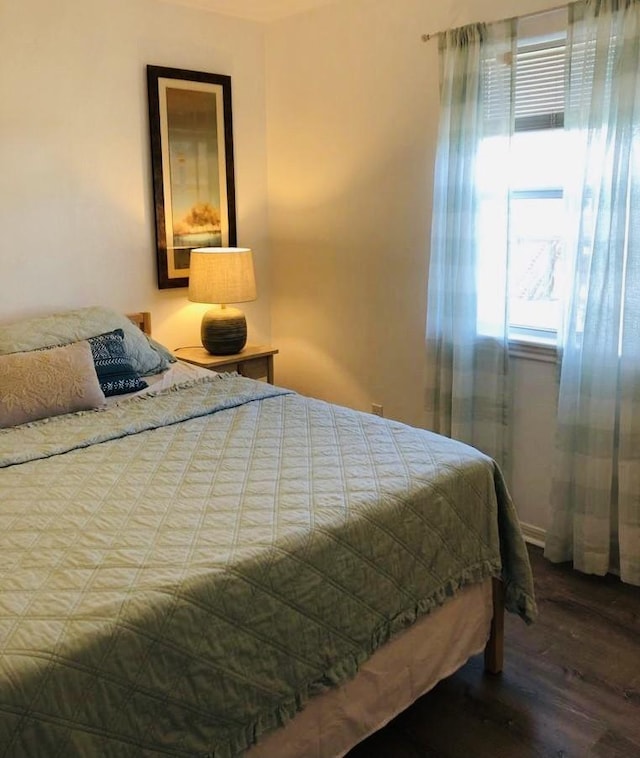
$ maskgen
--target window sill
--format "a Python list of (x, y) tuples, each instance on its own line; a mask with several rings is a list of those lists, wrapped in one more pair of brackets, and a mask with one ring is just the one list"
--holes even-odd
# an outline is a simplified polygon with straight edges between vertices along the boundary
[(533, 341), (520, 338), (509, 340), (509, 355), (513, 357), (550, 363), (557, 363), (557, 350), (555, 344), (551, 342)]

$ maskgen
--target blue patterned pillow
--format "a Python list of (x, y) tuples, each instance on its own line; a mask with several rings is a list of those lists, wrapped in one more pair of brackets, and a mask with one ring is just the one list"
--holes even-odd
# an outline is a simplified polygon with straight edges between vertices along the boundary
[(130, 358), (125, 349), (124, 333), (122, 329), (117, 329), (88, 339), (92, 353), (96, 371), (101, 388), (106, 397), (138, 391), (149, 386), (134, 369)]

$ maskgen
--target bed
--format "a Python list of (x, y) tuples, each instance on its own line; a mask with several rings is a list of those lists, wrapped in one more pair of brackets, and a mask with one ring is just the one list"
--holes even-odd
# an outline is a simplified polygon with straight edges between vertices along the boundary
[[(299, 395), (284, 388), (230, 374), (205, 373), (178, 361), (150, 336), (150, 314), (125, 316), (104, 308), (87, 308), (0, 326), (0, 450), (0, 756), (211, 756), (215, 758), (320, 758), (339, 757), (484, 648), (487, 670), (499, 671), (502, 665), (502, 607), (531, 622), (536, 612), (530, 568), (515, 512), (498, 467), (479, 451), (429, 432)], [(63, 388), (56, 392), (55, 360), (62, 361), (64, 384), (83, 396), (86, 407), (67, 409)], [(31, 404), (55, 405), (13, 422), (23, 394)], [(106, 397), (94, 399), (96, 381)]]

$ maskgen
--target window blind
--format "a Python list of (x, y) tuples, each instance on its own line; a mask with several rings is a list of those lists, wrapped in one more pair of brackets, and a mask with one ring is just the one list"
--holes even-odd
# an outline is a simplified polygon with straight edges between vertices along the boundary
[[(492, 121), (499, 124), (510, 111), (513, 115), (515, 131), (538, 130), (563, 127), (564, 123), (566, 78), (565, 43), (563, 39), (535, 44), (524, 45), (520, 43), (515, 54), (515, 66), (512, 56), (507, 55), (498, 59), (484, 59), (483, 64), (483, 92), (485, 121), (490, 132)], [(510, 79), (514, 91), (510, 94)]]
[(515, 131), (536, 130), (564, 127), (565, 95), (565, 44), (563, 40), (552, 44), (542, 44), (519, 47), (516, 57), (515, 84)]

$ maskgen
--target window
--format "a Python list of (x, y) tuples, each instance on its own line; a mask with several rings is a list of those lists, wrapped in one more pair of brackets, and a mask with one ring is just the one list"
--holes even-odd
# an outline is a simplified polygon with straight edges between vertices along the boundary
[(510, 337), (538, 341), (553, 341), (560, 323), (563, 286), (564, 256), (564, 197), (565, 135), (562, 129), (550, 129), (524, 132), (514, 135), (511, 147), (513, 175), (509, 201), (509, 236), (510, 258), (508, 289)]
[(540, 34), (530, 35), (520, 28), (517, 53), (515, 84), (515, 130), (510, 147), (509, 243), (510, 258), (508, 287), (509, 335), (511, 339), (530, 342), (554, 344), (562, 313), (565, 263), (564, 238), (564, 189), (570, 161), (571, 147), (564, 129), (566, 18), (555, 13), (535, 21), (549, 27)]

